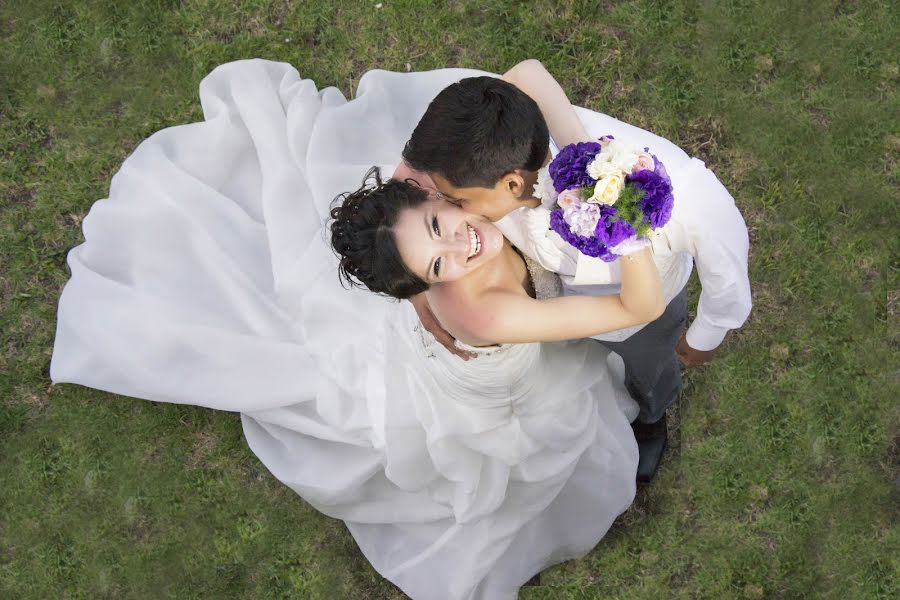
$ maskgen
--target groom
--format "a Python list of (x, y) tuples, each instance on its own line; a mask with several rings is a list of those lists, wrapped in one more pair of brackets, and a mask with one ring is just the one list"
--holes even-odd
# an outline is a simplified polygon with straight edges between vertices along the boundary
[[(663, 316), (645, 326), (604, 335), (595, 338), (622, 357), (625, 365), (627, 389), (641, 408), (633, 427), (640, 451), (637, 482), (648, 483), (655, 474), (667, 442), (666, 410), (678, 397), (682, 388), (681, 366), (692, 367), (708, 363), (730, 329), (741, 327), (750, 312), (751, 300), (747, 269), (748, 237), (745, 223), (727, 191), (698, 160), (695, 165), (697, 186), (714, 193), (691, 193), (691, 189), (677, 190), (674, 214), (653, 245), (668, 304)], [(530, 60), (519, 64), (499, 79), (488, 77), (468, 78), (447, 87), (432, 101), (404, 149), (403, 158), (412, 169), (428, 174), (437, 189), (457, 202), (465, 209), (498, 222), (501, 231), (519, 208), (539, 206), (533, 192), (538, 169), (549, 160), (547, 130), (557, 140), (588, 139), (582, 125), (562, 89), (538, 61)], [(450, 350), (459, 354), (450, 335), (441, 327), (421, 298), (413, 301), (423, 325)], [(696, 318), (687, 329), (687, 282), (695, 261), (702, 289)], [(617, 293), (617, 285), (588, 286), (566, 285), (565, 294)], [(656, 148), (663, 141), (610, 119), (636, 137), (638, 142)]]

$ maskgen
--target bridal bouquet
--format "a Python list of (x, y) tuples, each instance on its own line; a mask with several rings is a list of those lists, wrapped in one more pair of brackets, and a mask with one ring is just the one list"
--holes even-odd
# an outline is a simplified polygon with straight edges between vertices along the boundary
[(662, 163), (646, 147), (642, 150), (608, 135), (595, 142), (571, 144), (563, 148), (546, 169), (539, 172), (534, 194), (546, 206), (551, 207), (550, 228), (583, 254), (609, 262), (649, 244), (649, 238), (653, 231), (664, 226), (670, 219), (674, 202), (671, 181)]

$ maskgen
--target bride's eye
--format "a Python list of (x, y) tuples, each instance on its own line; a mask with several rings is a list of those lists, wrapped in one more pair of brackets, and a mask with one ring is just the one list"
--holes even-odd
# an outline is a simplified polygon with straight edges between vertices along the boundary
[(433, 215), (432, 222), (432, 226), (433, 230), (436, 235), (440, 236), (440, 229), (438, 223), (437, 217)]
[(434, 263), (433, 270), (435, 277), (439, 277), (440, 273), (440, 270), (441, 258), (437, 258)]

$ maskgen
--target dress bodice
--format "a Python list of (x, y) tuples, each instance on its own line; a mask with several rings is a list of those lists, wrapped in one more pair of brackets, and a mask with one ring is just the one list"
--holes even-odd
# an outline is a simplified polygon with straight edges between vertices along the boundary
[[(411, 326), (417, 332), (427, 359), (427, 369), (442, 379), (453, 381), (456, 389), (465, 392), (458, 395), (464, 404), (475, 400), (480, 407), (512, 406), (518, 398), (526, 395), (530, 388), (528, 372), (539, 355), (539, 343), (502, 344), (478, 347), (455, 341), (457, 347), (477, 355), (476, 360), (464, 361), (447, 351), (420, 323), (417, 316), (413, 313)], [(523, 255), (537, 300), (562, 296), (562, 286), (558, 275), (544, 269), (539, 263)]]

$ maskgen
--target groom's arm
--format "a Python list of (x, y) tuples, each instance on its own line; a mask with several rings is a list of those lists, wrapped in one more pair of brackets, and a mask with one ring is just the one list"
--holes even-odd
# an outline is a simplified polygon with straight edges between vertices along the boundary
[(696, 366), (709, 361), (717, 347), (721, 344), (729, 330), (741, 327), (747, 319), (752, 305), (748, 269), (749, 240), (746, 225), (730, 194), (711, 171), (698, 166), (696, 173), (683, 187), (684, 193), (692, 196), (677, 200), (671, 221), (662, 232), (672, 252), (689, 252), (696, 264), (701, 287), (697, 315), (675, 348), (684, 366)]
[(458, 348), (455, 344), (456, 340), (443, 326), (433, 313), (429, 304), (425, 291), (409, 298), (409, 300), (413, 306), (422, 325), (425, 329), (435, 337), (436, 341), (442, 345), (449, 351), (464, 360), (472, 358), (476, 358), (476, 354)]
[(535, 100), (547, 124), (551, 137), (560, 148), (571, 143), (588, 141), (590, 138), (576, 114), (572, 105), (561, 86), (537, 59), (529, 59), (517, 64), (501, 77), (511, 83)]

